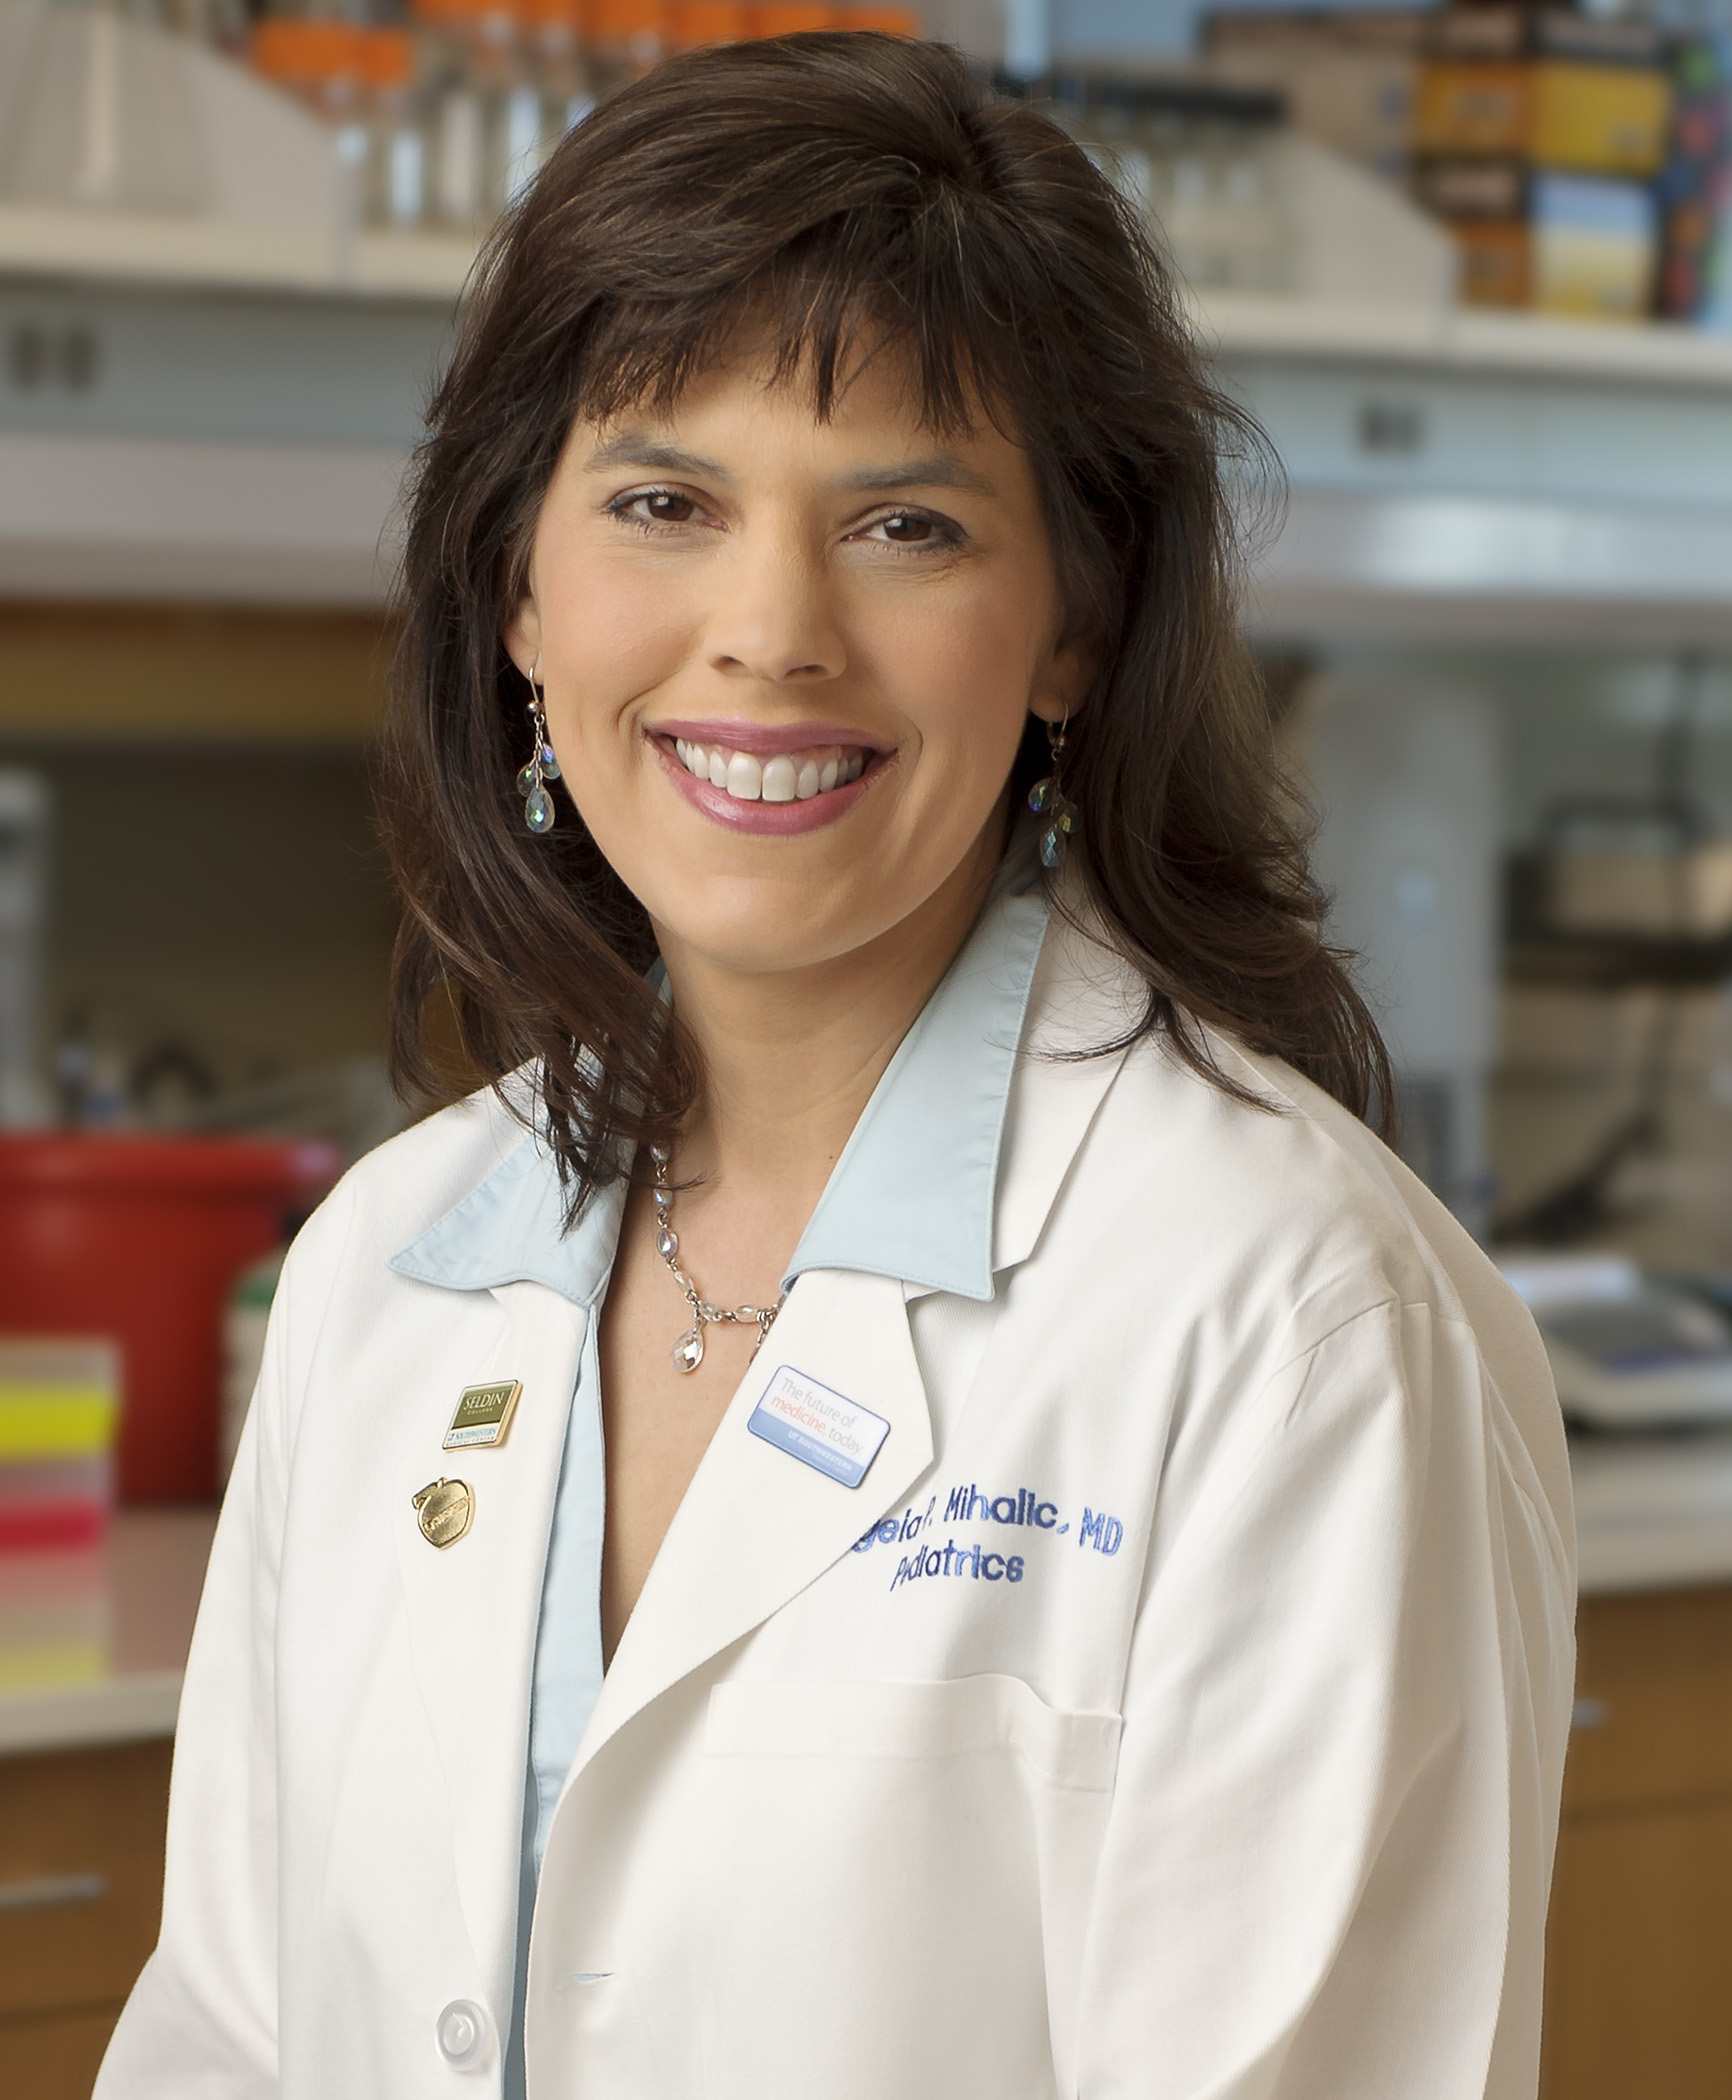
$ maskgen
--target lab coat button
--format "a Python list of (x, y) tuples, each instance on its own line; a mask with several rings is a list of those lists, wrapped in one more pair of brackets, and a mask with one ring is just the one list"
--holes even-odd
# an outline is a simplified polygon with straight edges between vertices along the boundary
[(438, 2016), (435, 2031), (437, 2048), (444, 2061), (455, 2070), (465, 2071), (482, 2068), (489, 2054), (491, 2024), (485, 2007), (471, 2000), (456, 2000), (445, 2006)]

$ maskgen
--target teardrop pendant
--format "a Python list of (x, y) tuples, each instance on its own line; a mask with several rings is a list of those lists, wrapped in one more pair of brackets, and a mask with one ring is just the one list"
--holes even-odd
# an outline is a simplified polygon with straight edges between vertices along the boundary
[(530, 792), (525, 803), (525, 819), (527, 827), (532, 834), (540, 836), (551, 830), (555, 820), (555, 811), (553, 802), (545, 787), (537, 785)]
[(701, 1324), (697, 1324), (684, 1333), (676, 1343), (671, 1353), (670, 1360), (674, 1369), (683, 1374), (693, 1373), (702, 1362), (704, 1354), (704, 1341)]
[(543, 743), (541, 754), (541, 771), (545, 779), (559, 780), (562, 776), (560, 766), (554, 751), (550, 744)]
[(516, 786), (519, 795), (527, 798), (537, 785), (536, 765), (533, 759), (523, 766), (516, 775)]

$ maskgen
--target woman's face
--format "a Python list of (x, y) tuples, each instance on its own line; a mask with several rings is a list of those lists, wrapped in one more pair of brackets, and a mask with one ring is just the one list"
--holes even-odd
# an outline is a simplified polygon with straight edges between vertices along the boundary
[(911, 407), (903, 366), (886, 356), (869, 362), (821, 423), (801, 385), (772, 386), (749, 357), (698, 380), (670, 412), (574, 427), (539, 514), (526, 595), (506, 636), (515, 662), (543, 682), (550, 735), (567, 786), (598, 845), (669, 945), (739, 972), (784, 971), (837, 960), (936, 910), (972, 907), (1000, 851), (1006, 780), (1030, 709), (1052, 722), (1081, 704), (1089, 668), (1065, 633), (1055, 566), (1027, 453), (984, 421), (971, 435), (936, 439)]

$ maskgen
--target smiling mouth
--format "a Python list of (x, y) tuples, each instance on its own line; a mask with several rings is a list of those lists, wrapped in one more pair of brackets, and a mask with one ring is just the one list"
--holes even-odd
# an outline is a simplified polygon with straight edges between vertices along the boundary
[(816, 799), (858, 780), (875, 754), (863, 747), (830, 744), (759, 756), (720, 744), (706, 744), (682, 738), (663, 740), (692, 778), (722, 791), (735, 801), (783, 804)]

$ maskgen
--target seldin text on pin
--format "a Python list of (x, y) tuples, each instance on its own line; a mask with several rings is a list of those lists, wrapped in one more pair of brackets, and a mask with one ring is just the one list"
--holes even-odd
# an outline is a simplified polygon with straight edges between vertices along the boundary
[(421, 1489), (412, 1499), (422, 1534), (434, 1547), (445, 1548), (461, 1539), (470, 1529), (474, 1513), (474, 1495), (470, 1487), (463, 1481), (441, 1478)]
[(501, 1380), (464, 1389), (442, 1444), (444, 1450), (501, 1446), (506, 1440), (522, 1388), (519, 1380)]

